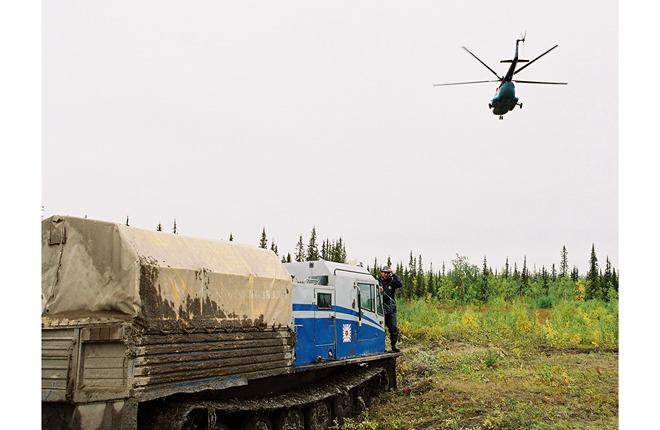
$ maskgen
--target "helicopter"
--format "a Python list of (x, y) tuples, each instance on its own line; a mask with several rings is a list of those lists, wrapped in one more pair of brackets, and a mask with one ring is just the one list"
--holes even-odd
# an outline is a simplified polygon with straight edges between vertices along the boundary
[[(518, 106), (522, 109), (523, 104), (515, 95), (515, 83), (555, 85), (566, 85), (568, 82), (557, 82), (535, 81), (514, 79), (514, 75), (520, 72), (532, 64), (559, 46), (557, 44), (530, 61), (518, 58), (519, 44), (525, 42), (526, 33), (516, 40), (515, 54), (513, 59), (499, 61), (502, 63), (510, 63), (508, 70), (503, 77), (499, 75), (465, 46), (461, 47), (466, 51), (497, 77), (497, 80), (487, 80), (436, 84), (432, 86), (445, 86), (483, 83), (500, 82), (494, 97), (488, 104), (489, 109), (492, 109), (494, 115), (499, 115), (499, 119), (502, 120), (504, 115)], [(518, 63), (526, 63), (521, 67), (516, 69)]]

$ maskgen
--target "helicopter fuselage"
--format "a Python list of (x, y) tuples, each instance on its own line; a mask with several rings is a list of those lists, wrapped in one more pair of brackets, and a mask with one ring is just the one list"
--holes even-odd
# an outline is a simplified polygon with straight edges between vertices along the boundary
[(520, 42), (524, 42), (523, 38), (516, 41), (516, 46), (514, 58), (506, 61), (511, 63), (497, 90), (494, 97), (489, 104), (489, 107), (493, 109), (493, 114), (501, 116), (514, 109), (517, 104), (519, 99), (515, 95), (515, 86), (512, 81), (518, 61), (518, 46)]
[(514, 109), (519, 100), (515, 95), (515, 87), (512, 81), (505, 81), (497, 88), (494, 98), (490, 101), (489, 106), (492, 110), (494, 115), (503, 115)]

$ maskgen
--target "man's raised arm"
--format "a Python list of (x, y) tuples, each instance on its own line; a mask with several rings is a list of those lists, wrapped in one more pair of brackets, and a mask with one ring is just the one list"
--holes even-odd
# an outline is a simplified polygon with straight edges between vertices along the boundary
[(392, 275), (391, 287), (396, 290), (397, 289), (402, 287), (403, 286), (401, 281), (399, 277), (394, 273)]

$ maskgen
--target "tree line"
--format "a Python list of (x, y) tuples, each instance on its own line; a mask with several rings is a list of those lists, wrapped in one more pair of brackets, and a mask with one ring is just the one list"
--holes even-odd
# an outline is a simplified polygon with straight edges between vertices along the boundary
[[(490, 300), (497, 298), (512, 300), (518, 297), (525, 297), (537, 302), (540, 307), (549, 307), (558, 300), (566, 299), (579, 301), (595, 299), (609, 301), (618, 298), (619, 275), (607, 256), (604, 269), (600, 267), (593, 244), (589, 258), (589, 268), (585, 276), (580, 275), (578, 268), (574, 265), (569, 271), (568, 254), (565, 246), (562, 247), (558, 266), (553, 263), (549, 268), (545, 266), (530, 271), (525, 256), (521, 268), (515, 261), (512, 266), (507, 257), (502, 267), (493, 269), (485, 256), (480, 267), (470, 262), (468, 258), (457, 254), (448, 268), (443, 261), (440, 270), (434, 270), (431, 263), (428, 269), (424, 268), (422, 255), (415, 257), (411, 251), (408, 264), (396, 263), (395, 270), (404, 285), (399, 294), (406, 299), (421, 298), (433, 298), (445, 303), (468, 304), (486, 303)], [(378, 277), (381, 267), (375, 258), (374, 265), (368, 268), (374, 276)], [(388, 256), (386, 266), (392, 265)]]
[[(470, 262), (468, 258), (457, 254), (448, 267), (443, 263), (439, 269), (434, 270), (432, 262), (426, 270), (422, 254), (415, 256), (411, 250), (408, 263), (398, 262), (393, 266), (390, 256), (382, 266), (376, 257), (372, 266), (366, 267), (377, 279), (383, 266), (393, 267), (404, 285), (399, 295), (407, 299), (422, 298), (433, 298), (441, 302), (463, 304), (485, 303), (494, 298), (512, 300), (517, 297), (526, 297), (537, 301), (540, 307), (550, 306), (559, 299), (589, 300), (596, 299), (606, 301), (618, 299), (619, 275), (607, 256), (603, 269), (599, 263), (593, 243), (587, 272), (583, 277), (575, 265), (569, 268), (567, 248), (563, 246), (560, 252), (558, 264), (529, 270), (525, 256), (520, 269), (517, 262), (510, 263), (508, 256), (502, 267), (493, 269), (485, 256), (480, 267)], [(317, 232), (314, 226), (306, 243), (301, 233), (296, 243), (293, 256), (289, 252), (280, 256), (278, 245), (274, 239), (269, 240), (264, 227), (258, 243), (259, 248), (269, 249), (279, 256), (283, 263), (322, 260), (345, 263), (347, 258), (346, 243), (341, 237), (333, 240), (326, 238), (319, 245)], [(177, 233), (176, 219), (171, 232)], [(160, 222), (155, 230), (163, 231)], [(234, 236), (230, 233), (228, 240), (233, 242)], [(130, 222), (127, 216), (126, 225)]]
[[(327, 238), (323, 240), (319, 248), (318, 239), (315, 227), (313, 227), (310, 236), (309, 241), (305, 244), (302, 233), (300, 234), (294, 250), (293, 258), (290, 253), (281, 256), (281, 261), (284, 263), (295, 261), (297, 262), (322, 260), (342, 263), (346, 262), (347, 255), (345, 243), (341, 237), (335, 240), (331, 240)], [(269, 243), (265, 228), (263, 228), (259, 242), (259, 247), (265, 249), (269, 249)], [(274, 239), (270, 240), (270, 250), (279, 256), (279, 249)], [(230, 240), (234, 239), (230, 234)]]
[[(557, 264), (530, 269), (524, 256), (521, 268), (515, 260), (512, 264), (507, 257), (502, 267), (493, 269), (485, 256), (480, 267), (470, 262), (468, 258), (457, 254), (448, 267), (443, 263), (439, 269), (434, 270), (432, 262), (426, 269), (422, 255), (415, 256), (411, 250), (408, 265), (398, 261), (394, 266), (389, 256), (382, 266), (376, 257), (372, 266), (366, 267), (377, 279), (383, 266), (393, 267), (405, 287), (400, 292), (401, 296), (408, 299), (421, 298), (433, 298), (442, 302), (462, 304), (477, 303), (485, 303), (494, 298), (512, 300), (517, 297), (525, 297), (537, 301), (539, 306), (546, 307), (560, 299), (586, 300), (597, 299), (607, 301), (618, 298), (619, 275), (607, 256), (603, 270), (599, 264), (594, 245), (592, 245), (588, 271), (584, 276), (580, 274), (577, 266), (569, 266), (567, 248), (562, 246)], [(295, 246), (294, 259), (290, 253), (282, 257), (282, 262), (323, 260), (346, 263), (346, 244), (341, 237), (337, 240), (324, 239), (319, 249), (317, 234), (314, 226), (306, 245), (301, 233)], [(259, 243), (260, 247), (267, 248), (269, 243), (264, 228)], [(271, 240), (269, 248), (279, 255), (275, 241)]]

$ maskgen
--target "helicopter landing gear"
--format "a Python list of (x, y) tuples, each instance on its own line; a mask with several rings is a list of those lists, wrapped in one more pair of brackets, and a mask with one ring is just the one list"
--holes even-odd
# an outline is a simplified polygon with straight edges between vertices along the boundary
[(520, 108), (521, 109), (522, 109), (523, 105), (522, 101), (521, 103), (518, 103), (518, 105)]
[(501, 114), (499, 117), (500, 120), (503, 120), (503, 116)]

